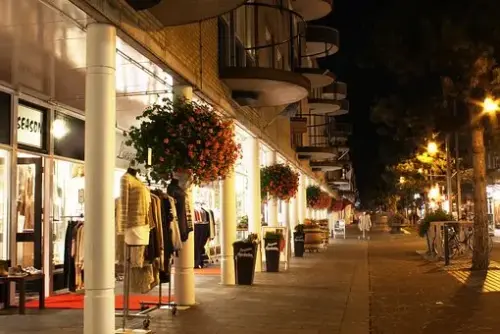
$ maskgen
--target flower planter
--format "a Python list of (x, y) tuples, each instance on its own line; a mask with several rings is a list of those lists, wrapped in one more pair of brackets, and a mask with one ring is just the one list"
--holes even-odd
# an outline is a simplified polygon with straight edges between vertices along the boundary
[(241, 285), (252, 285), (254, 280), (255, 266), (256, 263), (257, 245), (251, 242), (241, 241), (233, 243), (233, 249), (235, 268), (235, 276), (236, 284)]
[(273, 239), (264, 239), (265, 243), (266, 265), (266, 272), (279, 272), (280, 262), (280, 239), (271, 238)]
[(320, 227), (316, 225), (307, 225), (304, 227), (305, 239), (305, 250), (309, 251), (310, 252), (316, 251), (316, 252), (322, 249), (323, 241), (323, 233)]

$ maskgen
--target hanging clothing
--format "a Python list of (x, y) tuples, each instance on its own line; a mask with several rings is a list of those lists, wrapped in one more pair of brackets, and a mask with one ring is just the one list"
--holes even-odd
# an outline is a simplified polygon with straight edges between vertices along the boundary
[(125, 231), (125, 242), (130, 245), (147, 245), (149, 242), (149, 231), (152, 226), (153, 222), (150, 221), (149, 212), (151, 201), (151, 197), (149, 191), (144, 184), (134, 176), (127, 172), (121, 178), (120, 204), (121, 210), (121, 226)]
[(64, 262), (63, 267), (64, 283), (64, 287), (68, 288), (71, 292), (75, 290), (76, 268), (75, 262), (74, 258), (71, 253), (72, 248), (73, 236), (74, 231), (80, 222), (70, 221), (69, 220), (65, 235), (64, 252)]
[(167, 189), (168, 195), (175, 199), (175, 206), (177, 214), (179, 228), (181, 240), (184, 243), (188, 238), (189, 233), (193, 231), (193, 224), (191, 214), (191, 209), (185, 192), (179, 185), (178, 180), (172, 180)]

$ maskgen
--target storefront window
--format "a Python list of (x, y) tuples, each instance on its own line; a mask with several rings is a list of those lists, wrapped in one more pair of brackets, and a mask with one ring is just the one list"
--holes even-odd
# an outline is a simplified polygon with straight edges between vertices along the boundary
[(4, 150), (0, 150), (0, 260), (7, 260), (9, 252), (8, 253), (9, 227), (9, 207), (10, 201), (8, 200), (9, 196), (9, 179), (10, 175), (9, 160), (9, 153)]
[[(85, 184), (84, 165), (80, 163), (75, 163), (67, 161), (57, 160), (54, 163), (53, 211), (52, 213), (53, 235), (53, 261), (54, 265), (60, 265), (64, 263), (65, 241), (65, 236), (68, 222), (72, 220), (84, 220), (84, 192)], [(115, 172), (115, 183), (114, 194), (115, 198), (119, 198), (120, 188), (120, 179), (125, 171), (117, 169)]]

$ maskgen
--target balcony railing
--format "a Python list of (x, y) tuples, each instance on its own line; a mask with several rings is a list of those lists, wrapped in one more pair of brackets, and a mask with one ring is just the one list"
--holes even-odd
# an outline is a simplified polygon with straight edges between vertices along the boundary
[(230, 67), (257, 67), (279, 69), (292, 72), (301, 60), (302, 56), (301, 50), (306, 26), (305, 22), (299, 14), (290, 9), (282, 7), (278, 4), (272, 4), (254, 2), (247, 3), (235, 10), (219, 18), (219, 68)]

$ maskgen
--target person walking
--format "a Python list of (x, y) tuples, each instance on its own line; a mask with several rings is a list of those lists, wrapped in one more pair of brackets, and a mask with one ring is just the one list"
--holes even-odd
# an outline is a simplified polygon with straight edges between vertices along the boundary
[(367, 239), (368, 238), (369, 240), (369, 235), (367, 238), (366, 233), (367, 232), (371, 229), (372, 225), (371, 219), (370, 215), (366, 212), (363, 212), (359, 219), (358, 227), (362, 233), (362, 236), (357, 238)]

